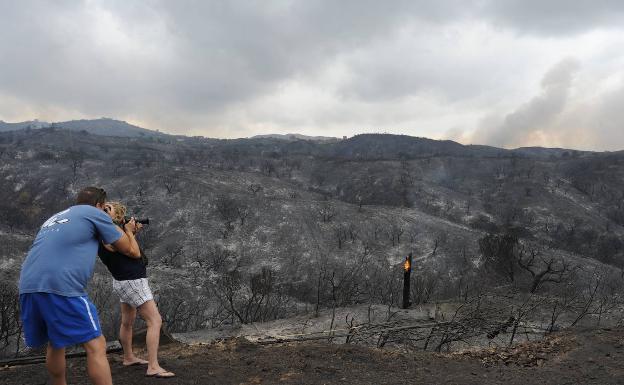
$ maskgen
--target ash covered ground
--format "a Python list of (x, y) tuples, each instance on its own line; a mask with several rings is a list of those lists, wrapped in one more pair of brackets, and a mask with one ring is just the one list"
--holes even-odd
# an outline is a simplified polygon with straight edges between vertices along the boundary
[[(161, 381), (171, 384), (432, 384), (523, 384), (624, 384), (624, 328), (591, 330), (577, 329), (553, 334), (541, 340), (523, 343), (510, 348), (487, 348), (446, 354), (423, 352), (409, 354), (363, 346), (314, 342), (262, 345), (240, 338), (231, 338), (206, 344), (192, 344), (174, 343), (161, 347), (162, 365), (177, 373), (177, 377), (166, 380), (157, 380), (144, 377), (144, 369), (140, 367), (122, 367), (120, 354), (108, 354), (115, 384), (147, 384)], [(1, 384), (46, 384), (47, 375), (43, 364), (3, 367), (0, 372)], [(72, 384), (88, 384), (84, 358), (68, 359), (68, 382)]]

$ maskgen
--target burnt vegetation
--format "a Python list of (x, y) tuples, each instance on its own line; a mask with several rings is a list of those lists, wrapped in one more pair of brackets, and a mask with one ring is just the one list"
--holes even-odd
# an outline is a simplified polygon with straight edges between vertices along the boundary
[[(552, 150), (509, 150), (409, 137), (374, 134), (327, 142), (262, 138), (229, 140), (167, 136), (111, 137), (71, 131), (58, 127), (0, 133), (0, 221), (2, 285), (0, 300), (0, 349), (3, 355), (20, 355), (18, 311), (16, 304), (17, 272), (39, 225), (52, 214), (70, 205), (75, 193), (87, 184), (104, 186), (111, 200), (122, 200), (135, 216), (150, 216), (151, 223), (141, 237), (150, 262), (149, 273), (166, 326), (174, 332), (268, 321), (303, 314), (331, 313), (331, 329), (347, 327), (346, 341), (367, 341), (382, 347), (400, 341), (418, 349), (441, 351), (481, 337), (505, 338), (511, 345), (521, 332), (549, 333), (567, 326), (619, 323), (624, 265), (624, 154)], [(411, 293), (413, 307), (432, 309), (427, 328), (407, 328), (398, 318), (402, 289), (402, 261), (408, 253), (414, 253)], [(103, 308), (114, 307), (110, 300), (107, 273), (98, 265), (95, 284), (91, 288), (95, 303)], [(373, 324), (370, 308), (385, 306), (385, 322), (404, 325), (356, 336), (356, 325)], [(337, 319), (337, 308), (368, 306), (368, 317)], [(115, 316), (104, 325), (109, 336), (115, 336)]]

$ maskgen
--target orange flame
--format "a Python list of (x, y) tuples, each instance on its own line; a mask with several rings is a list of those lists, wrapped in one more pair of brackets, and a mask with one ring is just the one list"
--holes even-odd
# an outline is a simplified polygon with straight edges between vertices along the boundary
[(406, 259), (404, 263), (404, 269), (405, 271), (409, 271), (411, 267), (411, 265), (409, 259)]

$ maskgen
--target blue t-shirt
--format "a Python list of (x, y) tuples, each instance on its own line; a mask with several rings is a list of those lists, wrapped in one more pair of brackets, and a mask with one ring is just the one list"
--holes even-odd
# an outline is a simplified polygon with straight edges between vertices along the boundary
[(70, 297), (86, 295), (85, 288), (92, 275), (100, 239), (107, 244), (111, 244), (121, 238), (121, 234), (113, 223), (111, 218), (103, 211), (95, 207), (87, 205), (77, 205), (54, 215), (43, 224), (22, 266), (19, 285), (19, 294), (38, 292), (51, 293)]

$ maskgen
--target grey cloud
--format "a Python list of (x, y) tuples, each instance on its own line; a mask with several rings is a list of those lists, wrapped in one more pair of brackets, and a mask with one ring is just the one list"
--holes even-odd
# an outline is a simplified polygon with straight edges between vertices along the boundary
[[(458, 42), (445, 41), (445, 46), (435, 39), (425, 39), (421, 45), (408, 42), (407, 44), (395, 46), (382, 43), (349, 58), (348, 65), (352, 75), (351, 80), (343, 85), (340, 92), (347, 97), (376, 103), (393, 101), (410, 96), (425, 95), (438, 100), (442, 103), (451, 103), (486, 93), (502, 83), (495, 74), (507, 65), (508, 58), (501, 58), (498, 64), (485, 62), (482, 58), (467, 57), (458, 52)], [(429, 30), (417, 30), (416, 33), (440, 33), (439, 28)]]
[(503, 28), (512, 28), (522, 33), (528, 33), (542, 35), (561, 35), (575, 33), (579, 33), (598, 28), (621, 28), (624, 23), (624, 2), (616, 0), (487, 0), (478, 10), (478, 14), (482, 17), (490, 18), (491, 22)]
[[(130, 113), (151, 114), (164, 108), (187, 115), (217, 113), (232, 104), (240, 104), (272, 91), (287, 79), (316, 71), (332, 60), (337, 53), (348, 51), (375, 39), (381, 39), (410, 18), (441, 20), (451, 17), (457, 12), (447, 12), (449, 6), (460, 2), (397, 1), (390, 4), (371, 1), (285, 1), (281, 2), (247, 1), (157, 1), (144, 3), (122, 2), (43, 2), (35, 1), (3, 2), (0, 7), (4, 22), (0, 28), (0, 92), (36, 105), (55, 105), (87, 114), (119, 116)], [(144, 45), (150, 43), (160, 47), (160, 52), (146, 56), (138, 52), (120, 53), (100, 44), (89, 35), (92, 28), (94, 7), (111, 14), (122, 33)]]
[[(365, 126), (359, 108), (405, 127), (402, 121), (417, 121), (418, 111), (401, 110), (405, 115), (392, 120), (383, 113), (413, 96), (428, 100), (420, 105), (453, 104), (478, 105), (486, 93), (488, 101), (500, 97), (501, 89), (512, 87), (510, 73), (523, 68), (530, 59), (513, 60), (513, 52), (481, 51), (481, 47), (468, 47), (462, 52), (453, 45), (454, 35), (442, 41), (440, 35), (451, 25), (461, 37), (463, 23), (498, 24), (502, 29), (542, 34), (586, 31), (600, 25), (613, 26), (620, 19), (622, 6), (615, 2), (574, 2), (534, 2), (473, 0), (417, 1), (402, 0), (383, 2), (373, 0), (317, 1), (180, 1), (154, 0), (145, 2), (44, 0), (0, 1), (0, 100), (11, 100), (11, 107), (0, 102), (0, 116), (15, 116), (21, 102), (24, 111), (63, 111), (87, 117), (107, 116), (141, 122), (151, 127), (182, 133), (204, 129), (208, 136), (237, 136), (222, 130), (244, 130), (244, 124), (259, 116), (253, 105), (268, 106), (263, 114), (271, 124), (271, 97), (280, 93), (283, 86), (298, 82), (305, 88), (321, 87), (332, 104), (322, 108), (323, 116), (303, 116), (297, 121), (318, 122), (336, 128), (346, 121)], [(521, 133), (532, 123), (548, 120), (567, 99), (565, 72), (562, 68), (544, 80), (543, 93), (506, 118), (504, 126)], [(347, 79), (321, 81), (323, 73), (343, 64)], [(493, 132), (488, 138), (502, 143), (507, 136)], [(395, 42), (407, 30), (414, 34), (401, 44)], [(52, 120), (54, 116), (23, 116)], [(74, 116), (63, 115), (56, 120), (70, 119)]]
[[(180, 47), (179, 53), (184, 63), (198, 63), (206, 72), (201, 77), (193, 76), (193, 71), (179, 71), (190, 75), (176, 78), (177, 92), (187, 91), (189, 83), (193, 83), (199, 98), (214, 96), (220, 101), (238, 101), (251, 98), (279, 84), (282, 80), (296, 76), (307, 75), (322, 68), (333, 60), (337, 54), (348, 52), (376, 40), (385, 38), (404, 23), (413, 18), (436, 18), (449, 17), (445, 6), (432, 2), (420, 2), (400, 1), (385, 3), (374, 1), (295, 1), (270, 3), (262, 2), (210, 2), (188, 7), (186, 2), (162, 2), (164, 12)], [(207, 90), (217, 85), (216, 95)]]
[[(158, 77), (154, 63), (146, 60), (131, 60), (114, 52), (94, 39), (91, 34), (94, 18), (86, 4), (69, 1), (50, 2), (36, 1), (4, 2), (0, 5), (0, 13), (3, 19), (0, 36), (0, 93), (8, 94), (32, 105), (44, 107), (51, 105), (93, 114), (113, 113), (137, 106), (153, 93), (152, 81), (146, 81), (146, 77)], [(133, 59), (143, 59), (139, 54), (133, 53)], [(139, 33), (130, 28), (127, 32), (131, 35)]]

